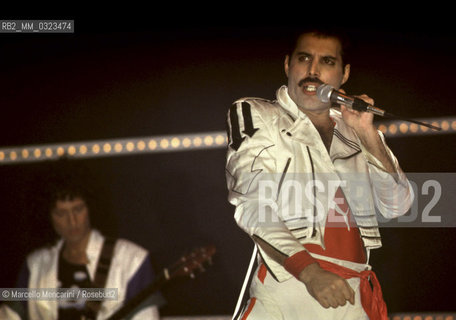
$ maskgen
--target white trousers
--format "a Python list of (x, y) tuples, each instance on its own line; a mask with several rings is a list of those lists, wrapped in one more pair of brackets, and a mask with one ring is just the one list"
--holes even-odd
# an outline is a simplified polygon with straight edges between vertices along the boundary
[[(342, 307), (325, 309), (309, 294), (305, 285), (293, 277), (281, 283), (277, 282), (268, 271), (263, 282), (259, 278), (258, 273), (260, 268), (257, 268), (250, 287), (250, 298), (246, 307), (239, 319), (246, 320), (336, 320), (369, 320), (361, 304), (360, 293), (360, 279), (356, 278), (346, 279), (355, 292), (355, 305), (348, 303)], [(328, 258), (320, 255), (312, 254), (313, 258), (325, 260), (354, 270), (358, 272), (370, 269), (369, 265)]]

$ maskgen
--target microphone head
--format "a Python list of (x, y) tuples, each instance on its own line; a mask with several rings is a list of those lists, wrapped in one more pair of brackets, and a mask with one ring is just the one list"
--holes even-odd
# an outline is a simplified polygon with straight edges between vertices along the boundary
[(330, 101), (330, 98), (334, 87), (328, 84), (323, 84), (318, 87), (316, 94), (319, 100), (322, 102), (326, 103)]

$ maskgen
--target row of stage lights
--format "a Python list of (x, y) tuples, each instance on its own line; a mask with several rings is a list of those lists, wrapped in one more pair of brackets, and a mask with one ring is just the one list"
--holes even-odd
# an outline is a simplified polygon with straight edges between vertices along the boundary
[(388, 136), (413, 135), (433, 134), (438, 133), (443, 133), (456, 132), (456, 119), (448, 119), (444, 120), (435, 120), (426, 122), (436, 127), (440, 127), (442, 131), (434, 131), (433, 129), (413, 123), (411, 123), (400, 121), (379, 124), (378, 129)]
[[(115, 139), (100, 141), (40, 145), (8, 148), (0, 148), (0, 164), (40, 161), (56, 159), (65, 156), (82, 158), (123, 155), (131, 154), (160, 152), (183, 151), (226, 147), (228, 139), (225, 132), (214, 132), (208, 133), (154, 137), (148, 137), (125, 139)], [(398, 137), (403, 136), (454, 133), (456, 132), (456, 118), (450, 119), (432, 119), (426, 122), (443, 129), (440, 131), (435, 131), (426, 127), (411, 123), (399, 121), (389, 122), (385, 122), (377, 124), (378, 129), (384, 133), (386, 137)]]
[(152, 137), (148, 137), (125, 139), (113, 139), (109, 140), (88, 142), (66, 143), (8, 148), (0, 148), (0, 163), (7, 163), (50, 160), (59, 158), (63, 156), (84, 158), (144, 153), (180, 151), (189, 150), (214, 148), (226, 146), (227, 142), (227, 138), (225, 133), (216, 132), (203, 134), (175, 136)]

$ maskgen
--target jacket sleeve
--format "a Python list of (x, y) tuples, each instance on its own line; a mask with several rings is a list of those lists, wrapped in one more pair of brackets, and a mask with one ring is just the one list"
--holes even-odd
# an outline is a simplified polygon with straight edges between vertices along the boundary
[[(127, 286), (127, 290), (125, 300), (127, 302), (132, 299), (137, 295), (144, 289), (153, 283), (155, 277), (149, 255), (147, 255), (143, 262), (134, 275), (129, 281)], [(146, 307), (136, 312), (132, 319), (136, 320), (145, 319), (159, 319), (159, 313), (158, 308), (163, 305), (165, 301), (160, 292), (155, 292), (141, 304)]]
[(396, 175), (394, 176), (388, 173), (380, 161), (371, 154), (360, 144), (368, 163), (369, 173), (373, 187), (374, 199), (376, 206), (382, 215), (387, 218), (395, 218), (405, 214), (410, 208), (414, 200), (414, 194), (413, 189), (405, 174), (400, 167), (397, 159), (386, 143), (382, 131), (377, 131), (383, 143), (388, 154), (392, 161), (396, 171)]
[[(107, 288), (117, 288), (118, 292), (118, 300), (112, 300), (107, 299), (103, 303), (97, 318), (102, 319), (108, 318), (113, 314), (133, 300), (146, 288), (154, 282), (155, 278), (151, 262), (151, 258), (149, 252), (144, 248), (135, 243), (125, 239), (117, 239), (106, 285)], [(135, 308), (128, 313), (128, 319), (140, 320), (145, 319), (159, 320), (159, 307), (165, 302), (160, 292), (150, 293), (152, 294), (139, 300), (139, 305), (135, 304)]]
[(274, 135), (271, 131), (271, 109), (273, 105), (266, 105), (250, 100), (238, 100), (230, 109), (227, 117), (229, 141), (226, 162), (226, 175), (229, 202), (235, 206), (235, 219), (240, 228), (255, 240), (259, 238), (265, 242), (283, 256), (287, 257), (284, 266), (274, 260), (257, 244), (262, 259), (276, 278), (280, 281), (286, 280), (293, 275), (297, 276), (302, 269), (314, 261), (305, 249), (293, 235), (281, 219), (276, 199), (278, 194), (281, 174), (277, 164), (277, 152)]

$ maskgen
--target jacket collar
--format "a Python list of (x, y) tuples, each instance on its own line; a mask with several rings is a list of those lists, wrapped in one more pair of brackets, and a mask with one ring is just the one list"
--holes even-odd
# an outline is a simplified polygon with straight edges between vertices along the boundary
[(300, 111), (298, 107), (295, 103), (290, 97), (288, 93), (288, 89), (287, 86), (283, 85), (276, 91), (277, 100), (281, 106), (293, 119), (300, 118), (307, 118), (307, 117), (304, 113)]
[(87, 266), (90, 275), (92, 279), (94, 278), (95, 274), (95, 270), (98, 262), (99, 254), (100, 254), (102, 245), (103, 245), (104, 239), (103, 235), (97, 230), (96, 229), (92, 229), (87, 247), (86, 252), (89, 262)]
[(361, 152), (360, 143), (358, 138), (354, 131), (349, 127), (345, 123), (342, 118), (341, 112), (331, 107), (330, 114), (331, 117), (335, 123), (333, 139), (331, 146), (331, 158), (333, 162), (336, 159), (341, 159), (348, 158)]
[[(331, 160), (351, 157), (361, 151), (358, 138), (353, 130), (345, 124), (342, 118), (341, 112), (331, 107), (330, 112), (330, 116), (335, 123), (333, 141), (331, 145)], [(314, 127), (307, 115), (300, 110), (296, 104), (290, 97), (288, 93), (288, 88), (284, 85), (278, 89), (276, 94), (278, 102), (288, 115), (294, 119), (294, 122), (289, 129), (290, 132), (294, 133), (294, 136), (304, 143), (311, 145), (315, 144), (314, 140), (318, 135), (311, 134), (302, 126), (309, 127)]]

